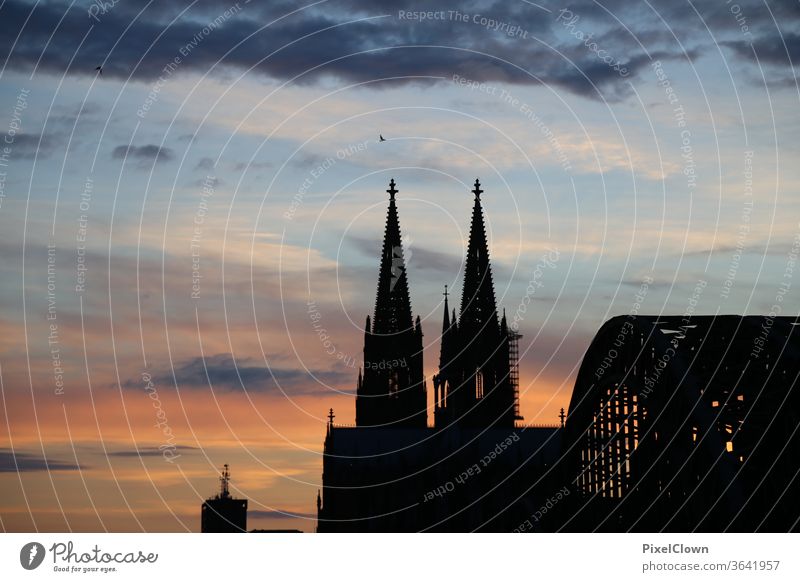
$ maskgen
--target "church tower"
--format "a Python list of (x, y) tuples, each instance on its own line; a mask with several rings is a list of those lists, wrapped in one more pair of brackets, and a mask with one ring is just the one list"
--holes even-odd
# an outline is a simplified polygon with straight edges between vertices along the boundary
[(513, 427), (517, 413), (515, 388), (510, 377), (509, 342), (510, 335), (504, 313), (499, 322), (494, 292), (491, 268), (480, 196), (483, 192), (477, 179), (473, 191), (474, 201), (459, 317), (449, 315), (446, 295), (445, 303), (439, 372), (434, 378), (435, 392), (435, 425), (440, 428), (452, 424), (472, 428), (495, 427)]
[(425, 380), (423, 373), (423, 336), (419, 317), (414, 320), (412, 316), (407, 275), (395, 198), (395, 183), (392, 178), (388, 192), (390, 196), (379, 271), (374, 318), (366, 317), (364, 341), (364, 371), (359, 373), (356, 403), (356, 424), (360, 427), (378, 426), (388, 428), (414, 427), (423, 428), (427, 426), (427, 400)]

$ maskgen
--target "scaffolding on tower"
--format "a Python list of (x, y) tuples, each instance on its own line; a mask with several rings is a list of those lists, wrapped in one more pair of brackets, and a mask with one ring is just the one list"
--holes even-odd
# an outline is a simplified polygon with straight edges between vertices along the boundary
[(515, 331), (510, 331), (508, 336), (509, 352), (509, 380), (513, 389), (513, 395), (514, 417), (515, 421), (521, 421), (525, 419), (520, 415), (519, 393), (519, 352), (518, 343), (522, 335)]

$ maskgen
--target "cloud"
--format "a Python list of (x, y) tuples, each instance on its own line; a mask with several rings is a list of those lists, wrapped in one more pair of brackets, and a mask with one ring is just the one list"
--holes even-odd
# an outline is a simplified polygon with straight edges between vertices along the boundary
[(169, 148), (162, 147), (151, 144), (141, 146), (132, 146), (122, 145), (115, 147), (112, 153), (112, 159), (134, 160), (138, 163), (139, 167), (146, 167), (151, 164), (172, 160), (174, 157), (173, 151)]
[[(430, 270), (454, 275), (459, 272), (461, 265), (461, 259), (456, 256), (422, 247), (414, 244), (413, 239), (404, 241), (404, 254), (409, 270)], [(375, 261), (379, 260), (381, 244), (378, 240), (356, 236), (350, 236), (347, 241), (364, 256)]]
[[(164, 452), (163, 450), (156, 447), (142, 447), (137, 450), (133, 450), (115, 451), (107, 453), (109, 457), (117, 457), (126, 458), (130, 457), (134, 458), (143, 457), (150, 457), (163, 456)], [(178, 445), (174, 446), (169, 446), (170, 450), (179, 450), (185, 452), (200, 450), (199, 448), (185, 445)]]
[(222, 179), (215, 177), (206, 176), (208, 177), (192, 181), (188, 184), (189, 186), (201, 189), (204, 188), (209, 188), (213, 191), (214, 190), (224, 183)]
[(733, 50), (738, 56), (775, 65), (780, 65), (791, 68), (793, 63), (800, 61), (800, 33), (789, 33), (782, 35), (773, 32), (770, 34), (755, 38), (752, 43), (743, 40), (737, 41), (730, 41), (722, 43)]
[[(369, 82), (374, 89), (402, 84), (429, 84), (458, 75), (469, 79), (526, 85), (549, 84), (592, 99), (617, 99), (628, 92), (628, 80), (646, 65), (645, 53), (625, 29), (597, 35), (598, 43), (623, 55), (630, 75), (626, 78), (593, 56), (582, 43), (573, 38), (560, 42), (564, 26), (551, 13), (520, 3), (517, 7), (488, 1), (460, 6), (468, 21), (451, 18), (421, 22), (401, 16), (397, 5), (362, 1), (323, 5), (286, 16), (297, 7), (286, 1), (261, 5), (249, 4), (224, 16), (233, 3), (207, 1), (196, 3), (173, 23), (179, 7), (149, 6), (138, 15), (138, 8), (121, 2), (103, 14), (101, 24), (88, 31), (91, 21), (84, 10), (70, 9), (66, 1), (36, 5), (34, 18), (28, 18), (32, 8), (24, 1), (5, 2), (0, 20), (0, 52), (8, 55), (11, 68), (28, 72), (36, 65), (39, 71), (93, 76), (96, 64), (103, 63), (103, 81), (113, 78), (152, 82), (165, 75), (164, 66), (181, 56), (177, 70), (168, 72), (169, 77), (191, 72), (208, 73), (213, 67), (222, 76), (230, 68), (249, 70), (279, 81), (292, 79), (299, 84), (321, 84), (331, 77), (345, 82)], [(607, 30), (609, 17), (587, 5), (581, 8), (585, 33)], [(512, 27), (521, 32), (516, 36), (481, 23), (480, 17)], [(663, 58), (680, 58), (683, 52), (674, 48)], [(411, 11), (417, 3), (409, 2), (400, 8)], [(559, 51), (578, 64), (569, 65)]]
[(57, 124), (69, 131), (80, 122), (89, 119), (98, 119), (104, 111), (104, 107), (101, 103), (94, 101), (87, 101), (71, 105), (58, 105), (54, 104), (52, 114), (47, 117), (47, 124)]
[(322, 165), (326, 160), (327, 158), (318, 154), (305, 152), (301, 152), (292, 158), (290, 164), (294, 167), (304, 169)]
[(53, 459), (46, 459), (45, 457), (34, 454), (16, 452), (12, 449), (0, 449), (0, 473), (13, 472), (57, 471), (72, 471), (86, 469), (83, 466), (69, 462)]
[(214, 160), (209, 157), (204, 157), (200, 159), (194, 169), (213, 170), (214, 168)]
[(34, 159), (38, 155), (38, 159), (48, 158), (53, 152), (62, 142), (60, 136), (53, 135), (31, 134), (21, 134), (14, 135), (13, 142), (10, 146), (13, 156), (25, 159)]
[[(194, 357), (186, 360), (174, 369), (174, 374), (168, 370), (163, 370), (153, 374), (153, 380), (156, 384), (171, 385), (176, 382), (179, 389), (211, 389), (233, 392), (273, 392), (278, 395), (288, 391), (292, 396), (307, 395), (331, 395), (331, 389), (327, 387), (342, 384), (346, 386), (353, 383), (353, 370), (342, 371), (293, 369), (273, 367), (266, 365), (259, 365), (251, 358), (235, 358), (229, 353), (221, 353), (206, 357)], [(141, 383), (139, 378), (125, 381), (123, 387), (141, 389)]]
[(794, 251), (793, 246), (791, 242), (770, 242), (769, 244), (765, 241), (752, 241), (740, 247), (733, 243), (727, 244), (718, 244), (713, 248), (707, 247), (696, 250), (691, 250), (681, 253), (676, 253), (675, 256), (681, 256), (686, 257), (697, 256), (706, 257), (710, 254), (714, 254), (718, 256), (725, 256), (739, 251), (742, 255), (767, 256), (786, 256)]
[(247, 169), (261, 169), (273, 167), (273, 162), (239, 162), (234, 165), (234, 170), (239, 171)]

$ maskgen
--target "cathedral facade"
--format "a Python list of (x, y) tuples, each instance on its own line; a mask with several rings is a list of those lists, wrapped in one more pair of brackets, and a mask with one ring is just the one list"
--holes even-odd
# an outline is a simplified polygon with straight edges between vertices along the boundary
[(518, 427), (519, 413), (514, 342), (516, 337), (497, 310), (482, 205), (480, 183), (476, 180), (460, 310), (451, 312), (445, 291), (439, 371), (433, 378), (432, 426), (428, 425), (427, 383), (423, 371), (423, 334), (419, 317), (413, 317), (396, 197), (396, 185), (393, 179), (388, 190), (389, 198), (373, 317), (367, 316), (364, 332), (364, 370), (357, 376), (356, 427), (336, 426), (331, 415), (324, 444), (322, 491), (317, 500), (319, 532), (488, 531), (513, 531), (526, 515), (534, 513), (540, 496), (552, 487), (547, 475), (560, 449), (560, 432), (557, 427)]
[[(451, 424), (475, 428), (499, 427), (513, 428), (516, 420), (522, 420), (518, 413), (518, 390), (511, 372), (515, 365), (509, 349), (515, 335), (509, 331), (505, 315), (498, 316), (481, 200), (480, 182), (476, 180), (473, 191), (474, 201), (466, 261), (460, 313), (450, 312), (448, 297), (445, 292), (439, 371), (433, 378), (434, 392), (434, 424), (438, 429)], [(423, 335), (419, 316), (413, 319), (396, 199), (397, 190), (393, 179), (387, 192), (390, 196), (380, 261), (374, 317), (367, 316), (364, 334), (364, 370), (357, 380), (356, 423), (358, 427), (427, 428), (427, 384), (423, 374)]]

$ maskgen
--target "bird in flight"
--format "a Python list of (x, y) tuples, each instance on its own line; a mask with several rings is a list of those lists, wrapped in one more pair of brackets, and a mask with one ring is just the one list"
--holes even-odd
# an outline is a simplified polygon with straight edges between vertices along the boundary
[(99, 66), (94, 70), (99, 71), (99, 74), (102, 75), (102, 66)]
[(382, 142), (386, 141), (386, 140), (383, 136), (379, 134), (379, 141)]

